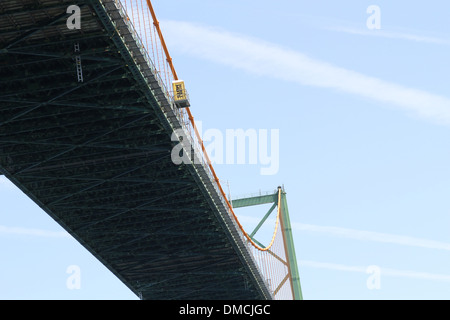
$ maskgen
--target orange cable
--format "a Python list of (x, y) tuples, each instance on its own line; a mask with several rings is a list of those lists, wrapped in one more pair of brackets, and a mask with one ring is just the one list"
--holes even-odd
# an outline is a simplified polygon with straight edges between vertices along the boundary
[[(194, 130), (197, 139), (201, 145), (203, 153), (206, 159), (209, 168), (216, 182), (220, 192), (224, 198), (229, 209), (239, 227), (247, 239), (251, 242), (253, 246), (262, 251), (266, 251), (270, 248), (273, 243), (274, 238), (278, 227), (279, 215), (280, 210), (278, 210), (277, 220), (274, 235), (271, 242), (267, 247), (263, 248), (256, 244), (250, 237), (244, 229), (237, 217), (230, 203), (227, 198), (225, 193), (221, 185), (213, 167), (206, 151), (204, 145), (194, 121), (192, 114), (189, 107), (187, 107), (186, 110), (190, 121)], [(157, 18), (150, 0), (146, 0), (148, 6), (153, 19), (153, 23), (155, 27), (157, 32), (168, 63), (172, 72), (174, 80), (178, 80), (178, 76), (175, 70), (172, 60), (165, 42)], [(279, 196), (280, 199), (280, 193)]]

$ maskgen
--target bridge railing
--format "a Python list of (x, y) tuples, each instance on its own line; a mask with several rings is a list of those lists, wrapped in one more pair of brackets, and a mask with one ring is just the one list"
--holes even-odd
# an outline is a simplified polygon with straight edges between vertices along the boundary
[[(240, 230), (239, 235), (241, 242), (247, 244), (247, 248), (254, 263), (258, 268), (271, 292), (276, 299), (293, 299), (288, 279), (290, 275), (282, 239), (282, 233), (275, 228), (270, 245), (265, 247), (247, 234), (237, 217), (230, 202), (227, 198), (205, 149), (201, 136), (200, 136), (189, 108), (178, 108), (175, 103), (173, 95), (172, 82), (178, 78), (160, 30), (159, 23), (156, 18), (149, 0), (112, 0), (115, 4), (133, 36), (140, 51), (154, 75), (168, 102), (172, 112), (177, 118), (183, 129), (183, 138), (187, 138), (195, 156), (191, 160), (195, 160), (196, 165), (202, 165), (223, 206), (226, 210), (236, 230)], [(279, 213), (276, 220), (278, 225)]]
[[(125, 21), (135, 37), (138, 46), (141, 52), (146, 59), (162, 90), (174, 113), (185, 130), (189, 133), (188, 137), (194, 150), (204, 150), (203, 143), (195, 133), (196, 129), (194, 121), (189, 109), (177, 107), (174, 100), (174, 92), (172, 86), (172, 82), (178, 78), (166, 50), (164, 50), (165, 44), (162, 43), (159, 34), (159, 22), (153, 20), (152, 15), (146, 0), (114, 0), (122, 16), (126, 17)], [(199, 152), (198, 157), (203, 164), (207, 164), (210, 162), (205, 152)]]
[(196, 161), (204, 166), (207, 170), (208, 174), (214, 183), (218, 193), (222, 195), (224, 204), (229, 210), (232, 215), (232, 209), (225, 195), (209, 158), (206, 152), (204, 144), (195, 124), (194, 119), (189, 108), (178, 108), (175, 103), (173, 95), (172, 82), (178, 78), (171, 62), (171, 58), (168, 54), (167, 48), (164, 50), (165, 44), (160, 37), (159, 22), (153, 20), (152, 14), (149, 8), (147, 0), (114, 0), (121, 14), (125, 19), (128, 26), (134, 36), (142, 54), (146, 59), (159, 84), (171, 106), (173, 112), (187, 134), (186, 136), (192, 148), (196, 154)]

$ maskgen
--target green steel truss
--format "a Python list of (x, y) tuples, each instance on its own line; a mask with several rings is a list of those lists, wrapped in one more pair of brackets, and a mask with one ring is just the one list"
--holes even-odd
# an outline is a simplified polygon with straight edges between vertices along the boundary
[[(232, 200), (232, 204), (235, 209), (244, 207), (261, 205), (264, 204), (273, 204), (254, 229), (249, 235), (259, 246), (266, 247), (258, 241), (254, 237), (258, 231), (277, 206), (280, 205), (280, 222), (288, 263), (288, 267), (290, 275), (291, 286), (293, 289), (294, 300), (299, 300), (303, 299), (297, 262), (290, 219), (285, 190), (279, 186), (278, 189), (274, 194), (256, 196)], [(278, 205), (278, 194), (281, 190), (281, 203)]]

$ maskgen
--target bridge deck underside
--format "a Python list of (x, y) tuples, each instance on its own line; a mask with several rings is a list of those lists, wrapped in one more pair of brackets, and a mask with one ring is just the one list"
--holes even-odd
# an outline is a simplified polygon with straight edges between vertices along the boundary
[[(171, 160), (170, 152), (173, 146), (168, 127), (161, 120), (156, 98), (149, 97), (149, 89), (136, 79), (125, 59), (128, 53), (113, 41), (113, 34), (109, 32), (89, 1), (37, 0), (1, 0), (0, 5), (0, 170), (104, 264), (134, 292), (146, 299), (261, 299), (261, 294), (213, 209), (207, 195), (186, 165), (175, 165)], [(78, 4), (82, 10), (82, 30), (67, 30), (67, 5)], [(74, 47), (79, 42), (84, 82), (77, 82)]]

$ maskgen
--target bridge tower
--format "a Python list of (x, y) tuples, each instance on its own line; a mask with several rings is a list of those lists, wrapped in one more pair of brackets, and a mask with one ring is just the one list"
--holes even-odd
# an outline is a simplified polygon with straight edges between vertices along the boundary
[[(292, 230), (289, 215), (286, 193), (283, 187), (278, 187), (274, 193), (254, 196), (232, 200), (232, 206), (235, 209), (266, 204), (273, 204), (249, 235), (251, 239), (259, 248), (256, 249), (253, 255), (258, 256), (258, 251), (267, 253), (264, 257), (261, 253), (261, 258), (257, 259), (260, 267), (268, 277), (272, 277), (279, 281), (268, 281), (275, 297), (284, 293), (283, 297), (286, 299), (303, 300), (297, 261), (296, 257)], [(257, 238), (258, 233), (271, 215), (274, 215), (275, 208), (277, 208), (277, 214), (275, 222), (276, 227), (273, 234), (271, 243), (267, 245), (262, 244)], [(277, 260), (278, 264), (267, 260)], [(279, 275), (280, 270), (285, 270), (281, 272), (281, 278)], [(278, 269), (277, 273), (272, 269)]]

